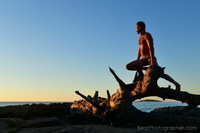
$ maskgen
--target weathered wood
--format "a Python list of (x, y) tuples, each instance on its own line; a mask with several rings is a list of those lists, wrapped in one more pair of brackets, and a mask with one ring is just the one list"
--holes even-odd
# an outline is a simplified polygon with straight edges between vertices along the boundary
[[(147, 114), (136, 109), (132, 104), (133, 101), (149, 96), (156, 96), (160, 97), (164, 99), (168, 98), (187, 103), (189, 108), (190, 107), (197, 107), (200, 103), (200, 95), (196, 95), (181, 91), (179, 92), (174, 90), (169, 87), (168, 88), (160, 87), (158, 86), (157, 81), (164, 73), (164, 68), (159, 67), (155, 67), (151, 68), (148, 68), (142, 79), (133, 83), (129, 84), (125, 84), (110, 67), (109, 69), (111, 73), (112, 73), (116, 80), (119, 84), (120, 87), (111, 97), (109, 91), (107, 91), (108, 98), (102, 98), (98, 97), (98, 92), (96, 92), (93, 98), (91, 97), (87, 97), (82, 94), (78, 91), (75, 92), (87, 101), (83, 101), (85, 100), (75, 102), (73, 107), (75, 107), (79, 108), (79, 111), (83, 112), (86, 114), (91, 114), (95, 115), (100, 116), (108, 121), (112, 123), (123, 123), (132, 122), (137, 123), (147, 117), (153, 117), (148, 114)], [(86, 105), (88, 106), (84, 106), (84, 104)], [(141, 118), (137, 117), (140, 116)]]
[[(99, 104), (101, 101), (98, 102), (97, 98), (96, 97), (92, 98), (93, 97), (87, 97), (82, 94), (78, 91), (75, 91), (75, 93), (79, 95), (88, 102), (98, 109), (102, 111), (105, 111), (106, 110), (106, 106), (104, 109), (104, 107), (99, 105)], [(96, 93), (95, 92), (95, 94), (96, 94)], [(95, 95), (94, 94), (94, 96), (95, 96)], [(94, 101), (94, 99), (95, 99), (95, 100)]]
[[(132, 101), (149, 96), (156, 96), (160, 97), (164, 99), (172, 99), (183, 102), (187, 103), (188, 105), (192, 107), (200, 105), (200, 95), (197, 95), (191, 94), (187, 92), (181, 91), (179, 92), (174, 90), (169, 87), (167, 88), (163, 87), (159, 87), (157, 84), (157, 80), (161, 77), (162, 74), (164, 74), (164, 68), (157, 67), (155, 68), (148, 68), (144, 76), (143, 81), (138, 81), (136, 87), (132, 84), (120, 86), (124, 88), (122, 89), (132, 90)], [(120, 85), (123, 82), (115, 73), (112, 69), (111, 72), (114, 76)]]

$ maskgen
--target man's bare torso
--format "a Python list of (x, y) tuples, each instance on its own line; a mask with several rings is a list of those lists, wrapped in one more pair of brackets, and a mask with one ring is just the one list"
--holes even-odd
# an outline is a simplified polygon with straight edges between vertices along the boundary
[(139, 41), (139, 45), (140, 53), (143, 59), (144, 58), (149, 58), (150, 56), (150, 52), (149, 47), (147, 43), (147, 41), (152, 41), (153, 44), (153, 40), (150, 34), (149, 33), (145, 33), (145, 34), (140, 36)]

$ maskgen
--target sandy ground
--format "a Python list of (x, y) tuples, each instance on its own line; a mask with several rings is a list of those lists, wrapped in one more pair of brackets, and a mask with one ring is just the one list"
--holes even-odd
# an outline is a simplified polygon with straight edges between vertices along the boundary
[(130, 128), (114, 127), (110, 125), (98, 124), (93, 123), (89, 122), (85, 124), (81, 123), (83, 122), (74, 124), (67, 118), (69, 117), (47, 117), (45, 118), (33, 118), (29, 119), (17, 118), (0, 118), (0, 133), (144, 133), (148, 132), (157, 133), (161, 133), (161, 131), (151, 130), (143, 130), (135, 128)]
[(132, 128), (118, 128), (107, 125), (72, 125), (70, 126), (62, 126), (54, 127), (36, 128), (25, 128), (18, 131), (15, 133), (148, 133), (161, 133), (161, 131), (151, 130), (139, 130)]
[[(54, 104), (56, 103), (48, 105), (39, 104), (16, 106), (0, 107), (0, 133), (164, 133), (168, 133), (173, 130), (164, 131), (163, 128), (159, 130), (155, 128), (148, 131), (148, 126), (147, 128), (138, 126), (128, 123), (129, 125), (125, 126), (134, 127), (134, 128), (114, 127), (110, 125), (106, 125), (106, 122), (103, 121), (96, 118), (89, 119), (85, 117), (73, 117), (69, 112), (70, 107), (71, 103), (62, 103)], [(166, 115), (166, 119), (162, 120), (170, 120), (170, 122), (174, 122), (178, 125), (184, 125), (186, 126), (191, 125), (196, 126), (198, 130), (188, 131), (188, 132), (199, 133), (200, 125), (199, 127), (200, 119), (200, 108), (186, 110), (182, 107), (171, 107), (167, 108), (162, 108), (154, 110), (154, 114), (162, 115)], [(161, 125), (160, 121), (154, 118), (153, 121), (154, 121)], [(149, 118), (141, 122), (145, 122), (151, 118), (147, 117)], [(187, 132), (183, 130), (179, 132)], [(165, 122), (167, 121), (162, 121)]]

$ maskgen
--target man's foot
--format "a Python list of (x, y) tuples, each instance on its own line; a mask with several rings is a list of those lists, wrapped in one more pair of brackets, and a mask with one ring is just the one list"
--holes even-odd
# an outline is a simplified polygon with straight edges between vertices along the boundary
[(179, 83), (176, 83), (175, 87), (176, 85), (176, 91), (179, 92), (180, 92), (181, 86)]

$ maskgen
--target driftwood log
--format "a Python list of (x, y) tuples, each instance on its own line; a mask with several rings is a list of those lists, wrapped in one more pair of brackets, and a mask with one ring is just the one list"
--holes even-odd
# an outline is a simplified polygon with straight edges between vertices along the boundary
[(163, 98), (163, 100), (167, 98), (187, 103), (189, 105), (185, 108), (194, 109), (194, 108), (198, 109), (197, 106), (200, 105), (200, 95), (191, 94), (187, 92), (181, 91), (179, 92), (169, 87), (168, 88), (160, 87), (158, 86), (157, 81), (164, 73), (165, 68), (157, 67), (148, 68), (144, 76), (140, 77), (140, 80), (134, 82), (130, 84), (125, 84), (116, 74), (110, 67), (110, 72), (111, 72), (119, 84), (120, 88), (111, 96), (108, 90), (107, 92), (108, 98), (103, 98), (99, 97), (97, 90), (93, 97), (84, 95), (77, 91), (75, 93), (81, 96), (84, 100), (75, 101), (71, 107), (71, 114), (76, 115), (81, 113), (87, 115), (98, 117), (103, 119), (112, 124), (121, 126), (126, 125), (132, 123), (133, 126), (142, 125), (169, 125), (178, 124), (173, 117), (168, 117), (166, 114), (165, 116), (156, 114), (152, 114), (143, 112), (135, 108), (132, 104), (133, 101), (149, 96), (157, 96)]

